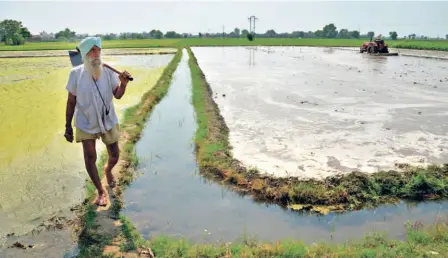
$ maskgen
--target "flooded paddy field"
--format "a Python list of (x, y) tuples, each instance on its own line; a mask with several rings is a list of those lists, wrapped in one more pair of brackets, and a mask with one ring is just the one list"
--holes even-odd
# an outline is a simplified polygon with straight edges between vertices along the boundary
[[(71, 218), (70, 208), (82, 202), (85, 197), (85, 182), (88, 178), (84, 163), (81, 144), (67, 143), (64, 137), (65, 112), (67, 93), (65, 89), (71, 65), (68, 55), (64, 57), (28, 58), (0, 58), (0, 117), (2, 121), (0, 127), (0, 247), (4, 248), (16, 237), (23, 236), (51, 217), (56, 216)], [(104, 60), (119, 70), (128, 70), (136, 78), (128, 86), (125, 96), (119, 100), (114, 100), (117, 114), (121, 120), (125, 109), (139, 102), (142, 95), (154, 85), (174, 55), (126, 56), (118, 56), (110, 57), (105, 55)], [(104, 149), (101, 144), (96, 145), (99, 156)]]
[(309, 244), (322, 241), (343, 242), (347, 240), (360, 239), (366, 234), (375, 231), (387, 233), (390, 238), (405, 239), (406, 222), (421, 221), (425, 223), (433, 223), (438, 217), (446, 218), (448, 207), (447, 202), (402, 203), (340, 214), (332, 213), (321, 216), (312, 214), (293, 212), (275, 205), (254, 202), (250, 196), (242, 196), (214, 182), (209, 182), (199, 174), (195, 154), (194, 137), (197, 127), (194, 109), (191, 103), (191, 77), (185, 53), (173, 77), (173, 81), (166, 96), (155, 108), (148, 121), (136, 148), (139, 164), (136, 177), (124, 194), (124, 215), (129, 218), (143, 236), (148, 239), (163, 235), (174, 237), (182, 237), (195, 242), (221, 242), (236, 241), (244, 237), (255, 237), (259, 240), (274, 241), (287, 238), (302, 239)]
[(301, 178), (321, 178), (335, 174), (354, 171), (371, 172), (394, 169), (396, 163), (408, 163), (412, 165), (440, 164), (448, 161), (448, 137), (445, 133), (448, 125), (442, 121), (448, 113), (448, 106), (445, 100), (448, 96), (448, 79), (446, 62), (441, 60), (403, 56), (378, 57), (342, 50), (328, 48), (282, 47), (228, 48), (191, 48), (214, 93), (214, 98), (230, 131), (229, 136), (235, 158), (241, 161), (248, 167), (256, 167), (261, 171), (277, 176), (293, 176)]
[[(145, 49), (139, 48), (126, 48), (122, 49), (103, 49), (102, 52), (103, 55), (140, 55), (161, 54), (175, 54), (178, 49), (172, 48), (149, 48)], [(14, 58), (25, 57), (46, 57), (65, 56), (69, 55), (67, 50), (46, 50), (44, 51), (0, 51), (0, 58), (11, 58), (16, 57)]]

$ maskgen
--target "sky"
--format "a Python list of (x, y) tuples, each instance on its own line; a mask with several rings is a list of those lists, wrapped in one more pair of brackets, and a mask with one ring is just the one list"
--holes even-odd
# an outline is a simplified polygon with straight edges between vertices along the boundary
[(390, 1), (386, 2), (374, 1), (345, 1), (341, 2), (331, 1), (322, 2), (288, 1), (134, 1), (127, 2), (121, 1), (80, 1), (76, 2), (60, 1), (47, 2), (27, 1), (7, 1), (0, 2), (0, 20), (7, 19), (20, 20), (34, 35), (43, 31), (50, 32), (57, 32), (67, 27), (78, 33), (95, 34), (100, 33), (140, 32), (158, 29), (164, 32), (171, 30), (182, 33), (215, 32), (231, 32), (236, 27), (243, 29), (249, 29), (249, 16), (254, 15), (258, 18), (256, 22), (256, 32), (264, 32), (269, 29), (274, 29), (277, 33), (297, 31), (315, 31), (330, 23), (334, 23), (338, 29), (360, 30), (363, 35), (372, 30), (377, 34), (388, 35), (390, 31), (396, 31), (400, 37), (414, 33), (418, 35), (424, 35), (432, 37), (444, 37), (448, 32), (448, 2), (417, 1)]

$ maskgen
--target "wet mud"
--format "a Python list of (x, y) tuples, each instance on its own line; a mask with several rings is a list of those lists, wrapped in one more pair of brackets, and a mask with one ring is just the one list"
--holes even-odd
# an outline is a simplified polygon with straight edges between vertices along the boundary
[(0, 243), (0, 257), (54, 257), (75, 258), (79, 251), (77, 247), (76, 241), (73, 236), (71, 226), (75, 220), (73, 213), (69, 220), (65, 217), (53, 217), (39, 225), (30, 232), (24, 235), (17, 235), (13, 233), (8, 234)]
[(448, 128), (441, 121), (448, 111), (445, 100), (448, 95), (448, 82), (446, 62), (440, 60), (402, 56), (383, 57), (366, 55), (334, 48), (282, 47), (240, 47), (230, 48), (202, 47), (192, 49), (204, 74), (214, 93), (214, 99), (230, 131), (229, 136), (235, 158), (241, 161), (248, 167), (255, 167), (261, 171), (277, 176), (289, 176), (320, 179), (335, 174), (359, 171), (372, 173), (381, 170), (396, 169), (396, 164), (407, 163), (413, 165), (439, 164), (448, 161), (447, 144), (448, 137), (444, 133)]

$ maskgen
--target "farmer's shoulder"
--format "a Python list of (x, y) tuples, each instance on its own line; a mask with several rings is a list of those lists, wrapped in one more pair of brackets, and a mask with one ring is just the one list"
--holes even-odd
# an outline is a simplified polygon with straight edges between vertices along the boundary
[(72, 68), (71, 69), (69, 73), (69, 78), (75, 81), (78, 81), (81, 77), (84, 71), (84, 67), (83, 65), (79, 65)]
[(73, 74), (80, 74), (82, 73), (84, 69), (84, 65), (82, 64), (77, 66), (76, 66), (72, 68), (71, 67), (70, 73)]

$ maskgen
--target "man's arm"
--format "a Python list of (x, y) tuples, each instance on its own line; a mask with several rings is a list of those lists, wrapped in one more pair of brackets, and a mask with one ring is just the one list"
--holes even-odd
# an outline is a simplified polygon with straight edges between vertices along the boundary
[(124, 94), (126, 90), (126, 86), (128, 85), (121, 83), (120, 82), (120, 86), (117, 87), (114, 92), (113, 92), (116, 99), (120, 99)]
[(131, 75), (126, 71), (125, 71), (119, 75), (120, 85), (121, 86), (116, 87), (116, 88), (113, 92), (115, 98), (120, 99), (124, 94), (126, 90), (127, 83), (129, 82), (129, 78)]
[(72, 121), (75, 109), (76, 103), (76, 96), (72, 94), (69, 91), (68, 95), (66, 109), (66, 116), (65, 133), (64, 135), (67, 140), (67, 141), (72, 142), (73, 140), (73, 136)]
[(68, 93), (67, 103), (66, 108), (66, 127), (71, 126), (72, 120), (74, 114), (76, 103), (76, 96), (70, 93)]

